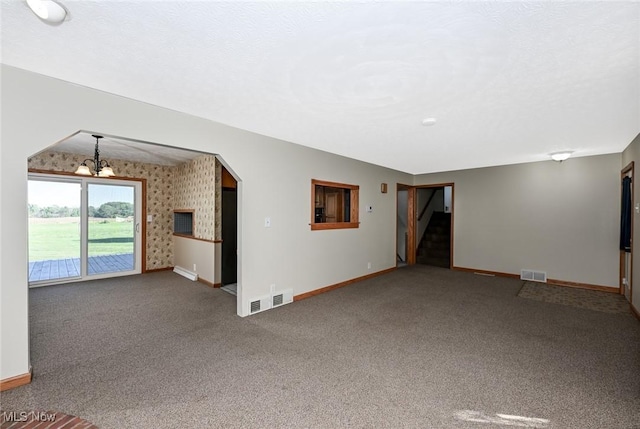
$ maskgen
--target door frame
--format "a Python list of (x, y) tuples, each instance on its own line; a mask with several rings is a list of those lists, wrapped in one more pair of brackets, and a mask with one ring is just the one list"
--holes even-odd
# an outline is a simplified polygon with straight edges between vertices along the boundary
[[(633, 286), (633, 269), (634, 227), (634, 222), (635, 200), (634, 196), (635, 190), (634, 175), (634, 161), (632, 161), (622, 169), (620, 177), (621, 194), (622, 196), (622, 180), (631, 173), (631, 242), (631, 252), (629, 252), (629, 302), (632, 302)], [(625, 295), (624, 290), (623, 278), (625, 278), (625, 261), (627, 252), (620, 250), (619, 252), (620, 256), (619, 263), (620, 261), (619, 274), (619, 293), (624, 296)]]
[(411, 229), (413, 226), (410, 220), (410, 213), (416, 210), (411, 205), (415, 200), (411, 197), (412, 191), (414, 194), (416, 190), (412, 190), (413, 186), (397, 183), (396, 186), (396, 235), (396, 260), (397, 258), (399, 249), (398, 246), (398, 207), (398, 195), (399, 191), (407, 191), (407, 236), (405, 244), (406, 250), (404, 263), (408, 265), (415, 263), (415, 252), (413, 255), (414, 260), (410, 263), (411, 257), (411, 252), (408, 251), (411, 247), (415, 245), (411, 237), (416, 235)]
[(447, 186), (451, 186), (451, 218), (450, 241), (450, 260), (449, 269), (453, 269), (455, 265), (454, 262), (454, 234), (455, 196), (455, 182), (442, 183), (422, 185), (417, 185), (411, 186), (398, 184), (398, 189), (408, 189), (408, 234), (409, 253), (407, 256), (407, 264), (411, 265), (416, 263), (417, 254), (416, 243), (417, 239), (415, 235), (417, 225), (416, 224), (418, 214), (417, 199), (417, 189), (434, 188), (443, 188)]
[[(140, 182), (140, 201), (141, 205), (140, 214), (140, 249), (139, 253), (140, 263), (140, 274), (147, 273), (146, 264), (147, 226), (146, 218), (147, 218), (147, 178), (135, 178), (114, 176), (102, 178), (89, 177), (83, 178), (89, 180), (97, 179), (96, 183), (100, 181), (129, 181)], [(66, 172), (37, 169), (28, 169), (28, 175), (27, 179), (34, 178), (49, 178), (55, 180), (56, 177), (65, 176), (68, 178), (83, 179), (82, 177), (70, 172)], [(93, 276), (82, 277), (76, 278), (60, 279), (60, 281), (55, 281), (39, 284), (29, 285), (29, 287), (34, 287), (45, 286), (63, 283), (69, 283), (96, 279), (104, 277), (95, 275)], [(120, 275), (108, 275), (105, 277), (116, 277)], [(129, 271), (127, 274), (122, 275), (132, 275)], [(82, 264), (87, 263), (81, 260)]]

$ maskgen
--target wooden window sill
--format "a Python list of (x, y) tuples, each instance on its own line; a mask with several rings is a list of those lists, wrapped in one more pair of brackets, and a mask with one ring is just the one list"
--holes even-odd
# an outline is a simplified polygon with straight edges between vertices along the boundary
[(359, 222), (339, 222), (335, 223), (311, 223), (311, 230), (319, 230), (340, 229), (359, 228)]

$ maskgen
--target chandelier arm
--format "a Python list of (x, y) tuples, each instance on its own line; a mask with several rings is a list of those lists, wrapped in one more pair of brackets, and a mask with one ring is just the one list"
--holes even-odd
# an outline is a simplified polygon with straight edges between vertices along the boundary
[(87, 165), (88, 161), (93, 163), (94, 176), (103, 176), (100, 174), (102, 170), (108, 168), (105, 172), (104, 176), (108, 177), (115, 176), (108, 161), (103, 159), (103, 160), (100, 159), (99, 140), (104, 137), (97, 135), (91, 135), (96, 138), (96, 140), (93, 159), (85, 159), (80, 165), (87, 168), (84, 172), (79, 166), (75, 174), (88, 175), (91, 173)]

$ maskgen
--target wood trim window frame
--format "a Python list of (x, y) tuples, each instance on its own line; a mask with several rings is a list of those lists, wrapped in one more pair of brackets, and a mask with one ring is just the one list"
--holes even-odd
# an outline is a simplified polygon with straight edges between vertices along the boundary
[[(311, 221), (310, 226), (312, 231), (319, 230), (342, 229), (359, 228), (359, 186), (335, 182), (312, 179), (311, 182), (311, 206), (310, 215)], [(350, 190), (350, 222), (330, 222), (316, 223), (315, 220), (316, 198), (316, 185)]]

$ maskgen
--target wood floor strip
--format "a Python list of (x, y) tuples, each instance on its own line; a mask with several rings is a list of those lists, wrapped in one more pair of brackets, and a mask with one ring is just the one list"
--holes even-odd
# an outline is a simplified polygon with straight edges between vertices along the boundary
[(383, 275), (396, 270), (396, 266), (391, 268), (387, 269), (363, 276), (352, 279), (321, 288), (308, 292), (294, 296), (294, 301), (298, 301), (304, 299), (336, 289), (346, 286), (368, 279)]

